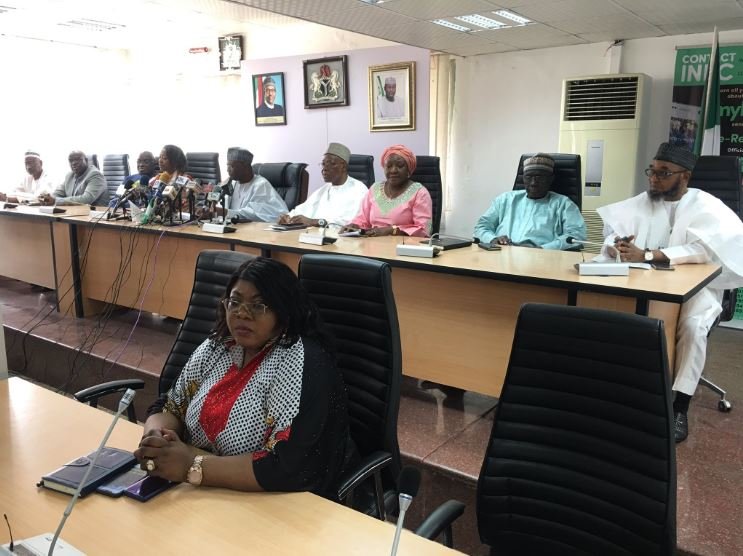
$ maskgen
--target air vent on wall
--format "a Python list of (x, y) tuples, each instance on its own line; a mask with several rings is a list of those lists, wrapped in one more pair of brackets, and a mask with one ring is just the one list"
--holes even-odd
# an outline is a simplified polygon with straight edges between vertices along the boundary
[(564, 121), (631, 119), (635, 118), (638, 96), (638, 77), (629, 77), (603, 78), (572, 80), (567, 82), (565, 100)]

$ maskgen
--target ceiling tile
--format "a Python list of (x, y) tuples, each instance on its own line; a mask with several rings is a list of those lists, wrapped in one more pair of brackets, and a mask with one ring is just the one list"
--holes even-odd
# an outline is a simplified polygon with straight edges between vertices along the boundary
[(391, 28), (399, 27), (416, 22), (416, 20), (407, 16), (385, 10), (380, 10), (372, 6), (361, 5), (354, 8), (330, 13), (313, 14), (311, 21), (334, 27), (376, 36), (375, 32), (383, 32)]
[(714, 9), (720, 6), (733, 6), (737, 4), (736, 0), (637, 0), (614, 0), (615, 3), (634, 13), (646, 11), (665, 11), (669, 13), (673, 13), (702, 6), (705, 8)]
[(583, 39), (567, 33), (543, 25), (535, 24), (527, 26), (496, 30), (484, 31), (478, 34), (489, 40), (501, 42), (522, 49), (531, 49), (580, 44), (587, 42)]
[(690, 6), (686, 6), (677, 11), (662, 10), (644, 11), (639, 11), (637, 15), (648, 22), (657, 25), (664, 25), (705, 22), (712, 22), (714, 23), (723, 22), (731, 18), (743, 17), (743, 7), (737, 4), (730, 6), (717, 6), (713, 7), (705, 5)]
[(455, 16), (472, 14), (480, 12), (489, 12), (495, 9), (493, 5), (484, 0), (398, 0), (398, 1), (380, 4), (379, 8), (395, 12), (419, 19), (426, 20), (430, 20)]
[(709, 33), (710, 41), (715, 24), (719, 31), (736, 30), (743, 28), (743, 17), (725, 19), (724, 21), (712, 22), (705, 21), (699, 22), (691, 22), (679, 24), (665, 25), (660, 26), (664, 33), (671, 35), (689, 34), (698, 33)]
[(485, 43), (488, 44), (484, 47), (476, 46), (478, 47), (461, 47), (450, 53), (462, 56), (470, 56), (499, 53), (508, 52), (516, 50), (513, 46), (496, 43)]
[(588, 17), (613, 17), (617, 15), (627, 14), (627, 11), (613, 3), (605, 0), (558, 0), (539, 4), (520, 6), (512, 11), (538, 22), (547, 23), (569, 19), (574, 19), (577, 23)]
[(625, 15), (617, 15), (610, 18), (593, 16), (594, 17), (584, 17), (580, 19), (573, 18), (551, 22), (550, 26), (568, 33), (579, 35), (583, 36), (588, 33), (611, 32), (619, 33), (618, 38), (630, 38), (656, 36), (660, 33), (658, 29), (635, 16), (627, 14)]
[(355, 8), (364, 5), (358, 0), (253, 0), (238, 0), (240, 3), (257, 8), (280, 13), (286, 15), (307, 18), (314, 18), (315, 15), (340, 11)]

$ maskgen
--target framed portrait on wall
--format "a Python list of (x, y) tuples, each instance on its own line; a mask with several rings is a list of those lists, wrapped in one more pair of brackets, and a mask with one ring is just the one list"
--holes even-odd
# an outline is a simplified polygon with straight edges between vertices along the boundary
[(369, 114), (371, 131), (386, 131), (415, 130), (415, 61), (410, 61), (369, 67)]
[(303, 61), (305, 109), (315, 108), (345, 106), (349, 105), (348, 83), (347, 55), (332, 57)]
[(220, 71), (231, 70), (239, 70), (241, 62), (243, 58), (243, 39), (241, 35), (232, 35), (228, 36), (219, 37)]
[(284, 77), (283, 72), (252, 75), (253, 82), (254, 98), (255, 122), (256, 126), (281, 125), (286, 125)]

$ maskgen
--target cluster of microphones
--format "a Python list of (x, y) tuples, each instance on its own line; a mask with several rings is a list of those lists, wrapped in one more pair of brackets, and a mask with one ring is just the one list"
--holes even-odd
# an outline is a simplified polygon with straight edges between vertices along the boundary
[[(197, 207), (197, 193), (194, 182), (185, 176), (178, 176), (174, 181), (169, 173), (163, 171), (150, 185), (151, 177), (146, 175), (132, 176), (119, 186), (115, 196), (110, 203), (106, 215), (106, 219), (129, 219), (126, 210), (132, 203), (143, 212), (139, 219), (141, 224), (157, 223), (170, 224), (179, 224), (196, 218), (197, 214), (213, 215), (218, 205), (225, 206), (226, 198), (233, 195), (233, 186), (231, 180), (225, 184), (205, 187), (206, 196), (203, 207)], [(183, 215), (184, 204), (190, 219), (184, 220)], [(120, 208), (124, 214), (116, 216)]]

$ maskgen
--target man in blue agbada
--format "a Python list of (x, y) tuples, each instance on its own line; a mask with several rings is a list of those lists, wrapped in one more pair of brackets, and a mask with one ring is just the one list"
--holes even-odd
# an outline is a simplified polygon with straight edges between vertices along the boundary
[(502, 245), (515, 245), (559, 250), (572, 248), (576, 246), (567, 242), (569, 236), (578, 240), (586, 240), (586, 231), (584, 219), (575, 203), (567, 197), (549, 190), (554, 179), (554, 160), (549, 154), (539, 153), (523, 161), (525, 190), (509, 191), (496, 197), (484, 215), (480, 217), (475, 227), (474, 235), (480, 242)]

